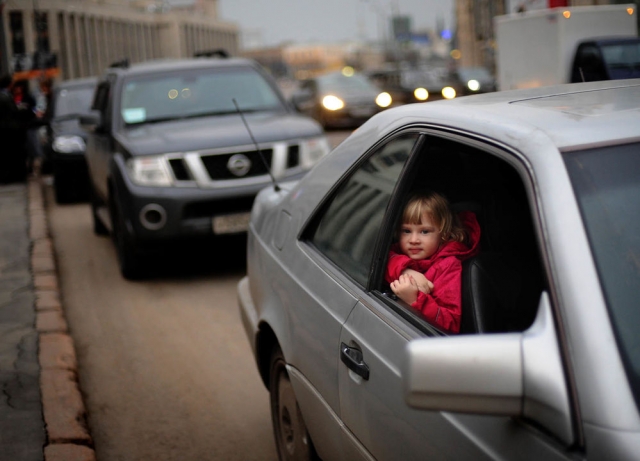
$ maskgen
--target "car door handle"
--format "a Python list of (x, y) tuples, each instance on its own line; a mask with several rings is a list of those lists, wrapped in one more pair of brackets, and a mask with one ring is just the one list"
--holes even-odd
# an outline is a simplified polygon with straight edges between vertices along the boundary
[(347, 346), (345, 343), (341, 343), (341, 360), (347, 367), (365, 380), (368, 380), (370, 372), (367, 364), (363, 360), (363, 354), (359, 349)]

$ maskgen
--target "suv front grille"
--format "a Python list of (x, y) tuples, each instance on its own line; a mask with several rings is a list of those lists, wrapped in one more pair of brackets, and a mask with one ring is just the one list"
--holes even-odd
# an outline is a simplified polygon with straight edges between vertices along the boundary
[[(211, 180), (223, 180), (236, 179), (239, 177), (232, 173), (227, 166), (230, 159), (237, 154), (232, 153), (228, 154), (208, 155), (202, 155), (201, 159)], [(265, 164), (271, 165), (273, 149), (263, 149), (262, 153), (264, 157), (264, 162), (258, 151), (242, 152), (241, 154), (248, 158), (251, 164), (247, 173), (241, 176), (246, 178), (268, 174)]]
[(269, 168), (275, 177), (281, 177), (301, 172), (300, 157), (300, 145), (296, 143), (276, 142), (261, 147), (261, 153), (249, 146), (242, 146), (232, 151), (221, 149), (193, 152), (167, 154), (167, 162), (177, 186), (190, 187), (196, 186), (202, 188), (233, 187), (239, 184), (245, 185), (262, 183), (268, 181)]
[(172, 170), (175, 178), (180, 181), (187, 181), (192, 179), (189, 174), (186, 166), (182, 158), (175, 158), (173, 159), (169, 159), (169, 163)]

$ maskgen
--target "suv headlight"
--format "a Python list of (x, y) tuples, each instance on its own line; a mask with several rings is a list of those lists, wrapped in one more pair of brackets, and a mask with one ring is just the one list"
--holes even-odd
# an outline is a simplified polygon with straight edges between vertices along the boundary
[(52, 144), (52, 149), (56, 152), (61, 153), (65, 153), (84, 152), (86, 148), (86, 144), (82, 137), (74, 135), (63, 135), (55, 137), (55, 138)]
[(127, 162), (128, 173), (131, 180), (136, 184), (142, 186), (157, 186), (155, 187), (170, 186), (174, 183), (169, 169), (169, 165), (163, 156), (147, 156), (143, 157), (129, 159)]
[(300, 145), (300, 161), (302, 168), (309, 169), (321, 158), (331, 151), (328, 139), (322, 135), (322, 137), (314, 138), (303, 141)]

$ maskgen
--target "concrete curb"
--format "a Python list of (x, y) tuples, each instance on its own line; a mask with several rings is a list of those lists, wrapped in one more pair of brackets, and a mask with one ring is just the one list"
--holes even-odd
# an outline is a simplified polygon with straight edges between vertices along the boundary
[(86, 411), (78, 383), (76, 356), (72, 338), (69, 334), (61, 300), (52, 241), (50, 236), (47, 218), (41, 177), (37, 175), (29, 178), (28, 185), (28, 194), (29, 234), (31, 241), (31, 267), (35, 292), (36, 326), (39, 337), (40, 386), (47, 441), (44, 450), (44, 461), (96, 461), (92, 440), (86, 421)]

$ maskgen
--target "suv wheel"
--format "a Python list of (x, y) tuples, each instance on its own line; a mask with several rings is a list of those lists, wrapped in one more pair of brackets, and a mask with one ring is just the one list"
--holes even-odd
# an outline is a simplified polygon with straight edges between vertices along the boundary
[(132, 239), (127, 231), (124, 218), (117, 204), (113, 203), (111, 207), (111, 217), (113, 229), (113, 238), (117, 253), (118, 260), (121, 272), (124, 278), (131, 280), (137, 279), (142, 276), (142, 262), (140, 256), (133, 243)]
[(278, 454), (280, 461), (310, 461), (316, 459), (314, 449), (295, 396), (286, 368), (286, 363), (280, 348), (276, 346), (271, 356), (270, 369), (270, 381), (269, 386), (272, 421)]

